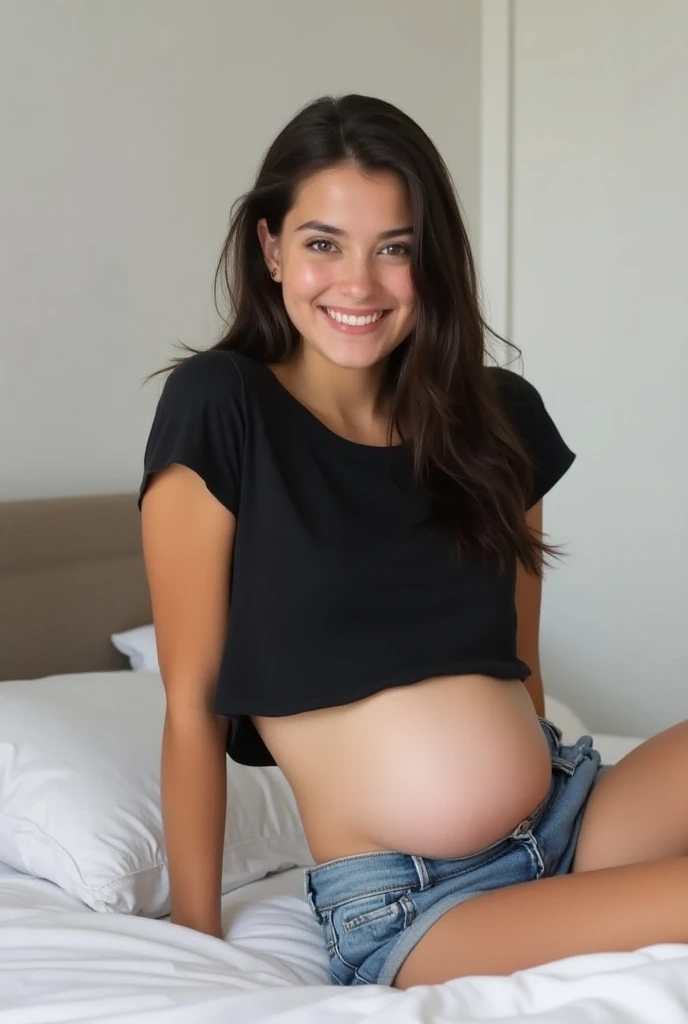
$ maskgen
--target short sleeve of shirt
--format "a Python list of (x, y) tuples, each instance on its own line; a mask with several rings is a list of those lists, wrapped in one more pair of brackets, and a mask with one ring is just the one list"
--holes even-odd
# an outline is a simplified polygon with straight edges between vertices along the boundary
[(566, 444), (546, 408), (539, 392), (534, 386), (518, 374), (504, 368), (496, 368), (498, 392), (508, 415), (531, 461), (532, 469), (532, 485), (526, 508), (536, 505), (542, 498), (563, 476), (571, 466), (576, 457), (574, 453)]
[(232, 354), (222, 350), (210, 350), (189, 356), (169, 373), (158, 401), (144, 454), (144, 470), (138, 498), (139, 510), (147, 486), (154, 473), (176, 463), (187, 466), (203, 479), (209, 491), (234, 514), (238, 512), (241, 476), (241, 466), (245, 429), (242, 380)]

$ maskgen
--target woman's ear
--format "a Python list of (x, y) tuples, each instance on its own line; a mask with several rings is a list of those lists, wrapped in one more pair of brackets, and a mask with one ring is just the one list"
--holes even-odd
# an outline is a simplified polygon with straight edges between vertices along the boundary
[(262, 218), (257, 225), (257, 230), (261, 246), (268, 271), (275, 281), (280, 279), (280, 273), (279, 269), (280, 261), (279, 242), (278, 238), (271, 235), (269, 231), (266, 219)]

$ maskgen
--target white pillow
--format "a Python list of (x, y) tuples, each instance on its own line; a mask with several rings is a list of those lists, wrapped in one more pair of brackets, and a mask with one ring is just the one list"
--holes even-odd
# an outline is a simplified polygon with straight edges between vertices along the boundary
[[(164, 853), (159, 784), (160, 751), (165, 708), (164, 690), (159, 674), (127, 671), (86, 673), (0, 683), (0, 859), (18, 870), (50, 880), (97, 911), (130, 913), (159, 918), (169, 913), (169, 885)], [(224, 894), (276, 871), (313, 864), (292, 790), (279, 768), (242, 766), (227, 759), (228, 792), (222, 888)]]
[(159, 672), (159, 667), (154, 625), (150, 624), (127, 631), (111, 635), (110, 639), (116, 649), (130, 659), (130, 668), (136, 671)]

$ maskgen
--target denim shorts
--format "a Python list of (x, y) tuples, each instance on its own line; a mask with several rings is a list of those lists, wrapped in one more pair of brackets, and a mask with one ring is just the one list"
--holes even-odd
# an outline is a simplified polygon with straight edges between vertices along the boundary
[(571, 745), (563, 745), (561, 729), (545, 718), (539, 720), (551, 748), (552, 780), (544, 801), (512, 833), (475, 854), (453, 859), (434, 859), (393, 851), (363, 853), (321, 863), (305, 871), (305, 893), (310, 907), (323, 930), (333, 983), (340, 985), (380, 984), (391, 985), (407, 956), (430, 927), (448, 910), (480, 893), (523, 882), (570, 872), (586, 802), (598, 778), (606, 770), (590, 736), (584, 735)]

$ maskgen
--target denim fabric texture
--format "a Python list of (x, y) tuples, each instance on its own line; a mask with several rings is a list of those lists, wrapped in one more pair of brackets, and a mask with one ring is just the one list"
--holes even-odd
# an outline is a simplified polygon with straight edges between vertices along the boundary
[(491, 890), (539, 878), (570, 873), (586, 801), (605, 768), (590, 736), (584, 735), (571, 745), (562, 744), (562, 731), (549, 720), (540, 717), (540, 723), (550, 746), (553, 776), (547, 796), (527, 820), (520, 823), (512, 833), (473, 855), (450, 859), (432, 859), (399, 852), (375, 852), (349, 856), (321, 863), (305, 871), (305, 894), (311, 909), (323, 930), (332, 982), (339, 985), (381, 984), (391, 986), (403, 962), (426, 931), (449, 909), (472, 897)]

